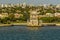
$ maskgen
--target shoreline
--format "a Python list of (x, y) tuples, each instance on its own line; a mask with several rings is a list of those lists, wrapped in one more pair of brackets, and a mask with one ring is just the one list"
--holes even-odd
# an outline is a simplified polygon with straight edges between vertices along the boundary
[[(13, 23), (9, 24), (0, 24), (0, 27), (4, 26), (8, 27), (9, 26), (21, 26), (22, 24), (22, 26), (26, 25), (27, 27), (27, 23)], [(46, 26), (60, 26), (60, 23), (43, 23), (40, 25), (40, 27), (43, 26), (41, 27)], [(30, 27), (32, 26), (30, 25), (29, 25)], [(34, 25), (34, 27), (35, 27), (35, 26)]]
[(0, 24), (0, 27), (4, 26), (8, 27), (9, 26), (18, 26), (23, 25), (23, 26), (28, 24), (26, 23), (12, 23), (10, 24)]
[(49, 26), (60, 26), (60, 23), (42, 23), (42, 25), (43, 25), (46, 26), (44, 25)]

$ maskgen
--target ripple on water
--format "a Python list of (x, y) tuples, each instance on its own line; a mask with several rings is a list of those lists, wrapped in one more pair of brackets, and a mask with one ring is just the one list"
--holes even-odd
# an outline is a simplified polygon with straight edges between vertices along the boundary
[[(60, 40), (60, 29), (57, 28), (60, 28), (60, 27), (43, 27), (39, 28), (35, 27), (36, 28), (32, 28), (28, 27), (30, 28), (23, 26), (16, 26), (12, 27), (4, 27), (0, 28), (0, 40)], [(31, 29), (33, 30), (30, 30)], [(36, 30), (35, 31), (35, 29), (36, 29)]]

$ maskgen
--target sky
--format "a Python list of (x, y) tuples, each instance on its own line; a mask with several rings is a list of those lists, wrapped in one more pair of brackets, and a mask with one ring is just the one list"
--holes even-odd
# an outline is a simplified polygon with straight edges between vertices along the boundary
[(9, 4), (7, 3), (11, 4), (10, 3), (14, 4), (18, 3), (23, 4), (21, 3), (32, 4), (36, 5), (45, 4), (60, 4), (60, 0), (0, 0), (0, 3), (5, 4)]

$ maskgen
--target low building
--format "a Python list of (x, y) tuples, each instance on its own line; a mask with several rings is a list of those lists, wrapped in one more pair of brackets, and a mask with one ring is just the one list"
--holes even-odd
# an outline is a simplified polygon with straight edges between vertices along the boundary
[(23, 14), (20, 14), (16, 13), (14, 14), (15, 18), (23, 17)]
[(1, 7), (4, 7), (3, 3), (2, 5), (1, 3)]
[(0, 18), (3, 18), (8, 17), (8, 13), (2, 13), (1, 15), (0, 13)]
[(55, 8), (60, 8), (60, 4), (59, 4), (55, 6), (57, 7)]
[(55, 17), (60, 17), (60, 13), (54, 13)]
[(55, 15), (51, 13), (46, 13), (46, 16), (49, 17), (53, 17)]
[(2, 14), (0, 14), (0, 18), (3, 18)]
[(26, 3), (23, 3), (22, 6), (22, 8), (25, 8), (27, 6)]
[(5, 3), (4, 7), (8, 7), (7, 3), (6, 5)]
[(18, 13), (22, 11), (18, 10), (16, 12)]

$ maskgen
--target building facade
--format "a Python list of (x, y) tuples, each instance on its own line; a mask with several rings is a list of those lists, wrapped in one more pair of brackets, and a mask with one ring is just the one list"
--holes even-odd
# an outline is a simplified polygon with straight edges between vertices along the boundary
[(38, 12), (36, 11), (30, 11), (30, 18), (28, 22), (29, 22), (28, 25), (29, 26), (38, 26)]

